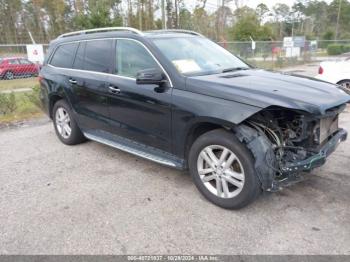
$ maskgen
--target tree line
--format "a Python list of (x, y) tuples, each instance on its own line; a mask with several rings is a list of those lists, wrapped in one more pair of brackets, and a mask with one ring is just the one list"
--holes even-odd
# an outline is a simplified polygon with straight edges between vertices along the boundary
[(0, 39), (0, 44), (18, 44), (31, 42), (29, 31), (37, 43), (46, 43), (63, 33), (70, 31), (100, 27), (119, 26), (128, 26), (144, 30), (150, 30), (166, 28), (170, 29), (177, 28), (197, 31), (216, 41), (249, 41), (250, 39), (272, 41), (282, 40), (284, 36), (302, 35), (310, 39), (334, 40), (339, 39), (350, 39), (350, 2), (346, 0), (334, 0), (330, 2), (311, 0), (297, 0), (291, 7), (282, 3), (278, 3), (271, 8), (262, 2), (254, 8), (249, 7), (241, 0), (221, 0), (214, 4), (205, 0), (197, 0), (195, 6), (190, 6), (183, 0), (0, 0), (0, 29), (2, 33)]

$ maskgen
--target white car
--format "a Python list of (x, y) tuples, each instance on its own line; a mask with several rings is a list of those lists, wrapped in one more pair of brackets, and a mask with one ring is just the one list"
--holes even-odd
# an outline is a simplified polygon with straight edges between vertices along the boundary
[(315, 78), (328, 82), (341, 85), (344, 89), (344, 91), (345, 91), (350, 94), (350, 57), (345, 58), (345, 59), (337, 61), (329, 61), (321, 62), (319, 67), (318, 74)]

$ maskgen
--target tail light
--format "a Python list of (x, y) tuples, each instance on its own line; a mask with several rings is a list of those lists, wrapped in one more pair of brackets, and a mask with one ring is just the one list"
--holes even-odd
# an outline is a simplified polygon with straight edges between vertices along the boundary
[(320, 66), (318, 70), (318, 74), (323, 74), (324, 70), (322, 66)]

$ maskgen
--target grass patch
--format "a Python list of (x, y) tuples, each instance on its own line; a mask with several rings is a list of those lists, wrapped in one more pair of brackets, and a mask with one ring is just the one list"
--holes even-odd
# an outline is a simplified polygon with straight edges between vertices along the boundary
[[(29, 92), (16, 92), (18, 93), (14, 93), (15, 99), (15, 105), (13, 111), (9, 113), (4, 114), (0, 114), (0, 123), (7, 123), (25, 120), (34, 118), (39, 117), (43, 115), (42, 111), (32, 100), (28, 95)], [(34, 91), (32, 91), (30, 95), (33, 95)]]
[(5, 90), (12, 90), (22, 88), (32, 88), (38, 84), (38, 80), (37, 77), (32, 77), (28, 78), (24, 78), (9, 80), (0, 80), (0, 91)]
[(271, 70), (275, 68), (274, 63), (273, 61), (262, 61), (248, 60), (249, 63), (259, 68), (264, 69)]

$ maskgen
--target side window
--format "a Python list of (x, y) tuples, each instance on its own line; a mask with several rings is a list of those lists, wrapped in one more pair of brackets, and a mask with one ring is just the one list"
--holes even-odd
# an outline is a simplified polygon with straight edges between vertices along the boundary
[(8, 64), (15, 65), (19, 64), (19, 61), (16, 59), (10, 59), (8, 62)]
[(20, 59), (20, 64), (24, 64), (26, 65), (33, 64), (31, 62), (25, 59)]
[(137, 72), (141, 70), (155, 68), (160, 68), (156, 62), (147, 50), (140, 44), (134, 41), (125, 39), (117, 39), (116, 54), (116, 71), (118, 75), (123, 76), (129, 77), (136, 78)]
[(113, 40), (94, 40), (92, 41), (86, 41), (84, 68), (85, 70), (101, 72), (107, 73), (111, 71), (111, 55), (113, 52), (112, 48), (113, 42)]
[(73, 65), (73, 68), (76, 69), (84, 69), (84, 61), (85, 45), (86, 42), (80, 42), (76, 55)]
[(73, 43), (69, 44), (64, 44), (58, 47), (55, 52), (51, 60), (50, 64), (57, 67), (67, 68), (71, 68), (76, 49), (78, 45), (77, 43)]

